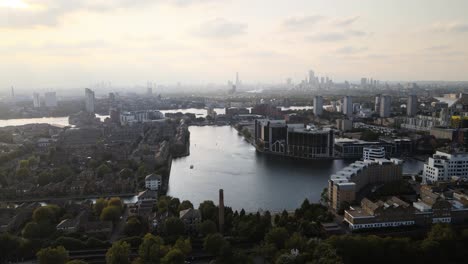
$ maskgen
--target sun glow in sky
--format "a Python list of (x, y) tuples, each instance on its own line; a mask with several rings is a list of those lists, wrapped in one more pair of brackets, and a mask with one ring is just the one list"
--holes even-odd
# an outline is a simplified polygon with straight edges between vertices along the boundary
[(335, 81), (358, 81), (362, 76), (387, 81), (444, 80), (468, 80), (468, 0), (391, 0), (156, 0), (0, 0), (0, 93), (13, 85), (19, 89), (34, 89), (38, 87), (82, 87), (102, 81), (125, 85), (145, 84), (148, 80), (163, 84), (200, 84), (213, 83), (224, 84), (235, 78), (237, 71), (244, 83), (284, 83), (290, 76), (296, 84), (305, 77), (310, 68), (320, 76), (328, 76)]

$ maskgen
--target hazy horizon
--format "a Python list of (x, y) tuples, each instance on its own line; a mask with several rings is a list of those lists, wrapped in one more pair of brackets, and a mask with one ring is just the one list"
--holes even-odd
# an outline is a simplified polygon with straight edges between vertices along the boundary
[(122, 0), (111, 1), (99, 0), (0, 0), (0, 55), (0, 92), (5, 93), (13, 86), (19, 90), (57, 88), (86, 87), (103, 81), (122, 86), (145, 85), (146, 81), (167, 85), (179, 83), (187, 85), (225, 84), (239, 72), (242, 81), (249, 84), (264, 83), (283, 83), (290, 77), (296, 84), (307, 76), (309, 70), (314, 70), (316, 75), (329, 77), (337, 82), (358, 80), (363, 77), (386, 81), (416, 81), (421, 80), (466, 81), (468, 66), (468, 1), (456, 0), (447, 2), (434, 0), (395, 1), (364, 0), (360, 2), (340, 0), (327, 1), (299, 0), (294, 1), (198, 0), (176, 0), (142, 1)]

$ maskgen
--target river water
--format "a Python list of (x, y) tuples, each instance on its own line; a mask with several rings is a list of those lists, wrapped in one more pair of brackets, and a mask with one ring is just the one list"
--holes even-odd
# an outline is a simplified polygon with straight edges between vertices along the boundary
[[(195, 206), (205, 200), (212, 200), (217, 203), (219, 189), (224, 188), (225, 204), (238, 210), (243, 208), (249, 211), (255, 211), (259, 209), (274, 211), (279, 211), (284, 209), (291, 210), (297, 208), (306, 197), (312, 202), (317, 202), (320, 198), (320, 194), (327, 185), (327, 181), (330, 175), (348, 165), (352, 161), (337, 160), (327, 161), (293, 160), (289, 158), (265, 155), (256, 152), (254, 148), (239, 135), (236, 130), (228, 126), (191, 126), (190, 131), (190, 156), (173, 160), (168, 194), (183, 200), (191, 200)], [(68, 118), (53, 118), (0, 120), (0, 127), (36, 123), (46, 123), (64, 126), (68, 125)], [(404, 173), (418, 173), (422, 168), (422, 162), (414, 161), (406, 161), (404, 167)], [(206, 113), (205, 109), (199, 111), (191, 113), (200, 114)], [(184, 112), (186, 110), (175, 110)]]
[[(213, 126), (190, 127), (190, 156), (173, 160), (168, 195), (192, 201), (196, 207), (203, 200), (218, 201), (218, 189), (224, 189), (225, 204), (236, 209), (243, 208), (248, 211), (255, 211), (259, 209), (277, 211), (285, 209), (290, 210), (297, 208), (306, 197), (312, 202), (319, 201), (322, 190), (326, 187), (330, 175), (348, 165), (352, 161), (336, 160), (328, 161), (294, 160), (285, 157), (273, 156), (257, 153), (254, 148), (239, 135), (236, 130), (228, 126), (217, 127)], [(422, 168), (422, 162), (410, 161), (404, 164), (404, 173), (416, 173)], [(193, 164), (193, 169), (189, 168)]]

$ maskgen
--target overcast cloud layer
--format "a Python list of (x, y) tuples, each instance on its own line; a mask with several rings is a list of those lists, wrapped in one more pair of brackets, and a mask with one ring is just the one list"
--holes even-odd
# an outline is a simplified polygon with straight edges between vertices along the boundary
[(311, 68), (321, 75), (327, 75), (338, 81), (359, 79), (364, 76), (384, 80), (468, 80), (468, 1), (460, 0), (443, 1), (433, 0), (394, 1), (376, 0), (351, 1), (347, 0), (117, 0), (0, 0), (0, 88), (3, 92), (12, 85), (24, 88), (49, 87), (82, 87), (102, 80), (125, 84), (138, 84), (151, 80), (165, 85), (178, 82), (199, 84), (211, 82), (226, 83), (238, 70), (245, 82), (282, 82), (289, 76), (298, 82)]

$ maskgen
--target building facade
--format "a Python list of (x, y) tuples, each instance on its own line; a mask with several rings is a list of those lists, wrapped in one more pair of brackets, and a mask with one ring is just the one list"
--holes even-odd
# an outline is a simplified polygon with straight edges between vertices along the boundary
[(321, 96), (315, 96), (313, 100), (314, 107), (313, 111), (315, 116), (321, 116), (323, 112), (323, 97)]
[(379, 113), (380, 117), (390, 117), (391, 109), (391, 97), (387, 95), (383, 95), (385, 96), (381, 96), (380, 106)]
[(354, 202), (357, 193), (363, 188), (370, 184), (384, 183), (388, 182), (397, 181), (402, 178), (402, 161), (395, 159), (388, 160), (386, 159), (377, 159), (374, 161), (357, 161), (338, 172), (330, 176), (328, 187), (328, 192), (329, 206), (334, 210), (338, 210), (342, 207), (343, 203), (350, 203)]
[(150, 174), (145, 177), (145, 187), (150, 190), (155, 191), (159, 190), (161, 187), (162, 179), (160, 175), (154, 174)]
[(450, 181), (454, 177), (468, 179), (468, 153), (449, 153), (438, 151), (431, 157), (429, 157), (427, 162), (424, 166), (423, 173), (423, 181), (429, 183), (441, 181)]
[(351, 117), (353, 114), (353, 106), (352, 97), (350, 96), (345, 96), (343, 99), (343, 108), (342, 110), (343, 114), (349, 117)]
[(407, 116), (415, 116), (417, 112), (418, 108), (418, 99), (416, 95), (409, 95), (407, 103), (407, 109), (406, 107), (407, 112)]
[(86, 112), (95, 114), (95, 92), (90, 89), (86, 88), (85, 91), (85, 108)]
[(260, 151), (270, 153), (306, 159), (330, 159), (334, 157), (333, 143), (334, 141), (334, 131), (330, 129), (320, 129), (300, 124), (288, 124), (282, 120), (272, 120), (264, 119), (262, 120), (255, 120), (255, 145)]
[(363, 150), (363, 160), (366, 161), (366, 160), (375, 161), (379, 159), (385, 159), (386, 155), (386, 152), (384, 147), (364, 147)]

